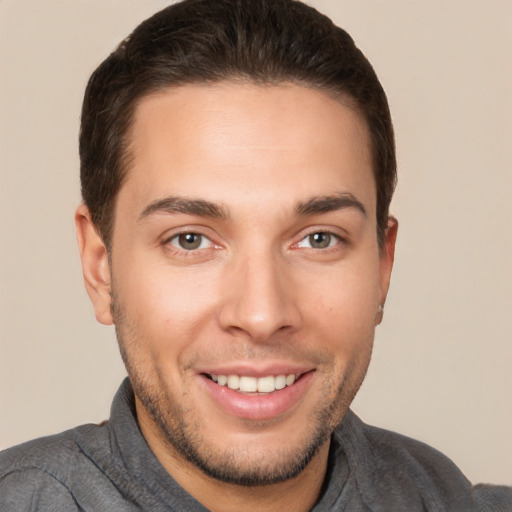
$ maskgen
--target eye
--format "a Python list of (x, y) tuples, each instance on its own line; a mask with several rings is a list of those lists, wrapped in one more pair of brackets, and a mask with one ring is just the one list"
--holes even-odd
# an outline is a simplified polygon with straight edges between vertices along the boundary
[(201, 234), (192, 232), (185, 233), (181, 233), (174, 236), (167, 241), (172, 246), (181, 250), (190, 251), (208, 248), (212, 246), (212, 242), (205, 236)]
[(303, 248), (322, 249), (326, 249), (331, 247), (337, 244), (340, 240), (339, 236), (332, 234), (334, 233), (320, 231), (320, 232), (311, 233), (301, 240), (296, 246)]

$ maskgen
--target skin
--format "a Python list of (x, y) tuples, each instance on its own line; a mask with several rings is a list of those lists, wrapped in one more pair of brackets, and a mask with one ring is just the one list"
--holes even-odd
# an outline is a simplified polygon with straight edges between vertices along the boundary
[[(111, 261), (84, 205), (77, 208), (76, 223), (86, 285), (100, 323), (116, 325), (121, 351), (136, 393), (137, 416), (144, 436), (161, 463), (184, 488), (211, 510), (309, 510), (319, 497), (325, 473), (331, 433), (346, 412), (365, 375), (370, 359), (375, 327), (381, 320), (380, 304), (384, 304), (389, 285), (397, 227), (395, 219), (389, 220), (384, 247), (378, 247), (376, 228), (376, 198), (367, 125), (356, 111), (324, 93), (296, 85), (262, 86), (227, 82), (215, 85), (187, 85), (149, 96), (139, 102), (130, 135), (133, 162), (116, 201)], [(223, 400), (205, 373), (277, 374), (287, 368), (303, 375), (290, 389), (297, 390), (276, 409), (275, 398), (243, 396), (245, 410), (232, 410), (234, 391)], [(184, 246), (186, 232), (197, 234), (189, 238), (200, 246)], [(187, 446), (194, 456), (176, 447)], [(308, 456), (305, 469), (299, 462)]]

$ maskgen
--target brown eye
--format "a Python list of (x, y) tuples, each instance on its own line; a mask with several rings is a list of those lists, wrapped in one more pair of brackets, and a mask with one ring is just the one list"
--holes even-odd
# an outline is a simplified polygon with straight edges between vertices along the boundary
[(187, 251), (191, 251), (204, 248), (209, 247), (211, 243), (208, 238), (203, 235), (196, 233), (190, 232), (188, 233), (182, 233), (175, 236), (170, 240), (170, 244), (175, 247), (179, 249)]

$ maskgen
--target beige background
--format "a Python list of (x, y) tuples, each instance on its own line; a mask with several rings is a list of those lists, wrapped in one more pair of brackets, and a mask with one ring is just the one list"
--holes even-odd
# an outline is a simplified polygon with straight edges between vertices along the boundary
[[(471, 480), (512, 484), (512, 205), (511, 141), (512, 128), (512, 0), (319, 0), (310, 2), (348, 30), (373, 63), (389, 96), (397, 134), (400, 184), (392, 210), (401, 221), (394, 278), (383, 324), (378, 330), (374, 359), (366, 382), (353, 408), (366, 420), (429, 442), (455, 460)], [(1, 349), (0, 356), (0, 448), (35, 437), (107, 417), (111, 399), (124, 373), (112, 330), (96, 324), (83, 287), (72, 222), (73, 211), (79, 200), (77, 134), (81, 95), (90, 72), (139, 21), (167, 3), (161, 0), (0, 0), (0, 278)]]

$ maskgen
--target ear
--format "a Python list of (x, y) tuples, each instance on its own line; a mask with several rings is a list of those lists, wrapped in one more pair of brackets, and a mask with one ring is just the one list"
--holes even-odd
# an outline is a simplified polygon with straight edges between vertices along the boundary
[(107, 250), (92, 221), (90, 213), (87, 207), (83, 204), (77, 208), (75, 215), (75, 221), (76, 231), (82, 265), (85, 286), (94, 308), (96, 319), (101, 323), (105, 325), (111, 325), (113, 322), (111, 311), (111, 277)]
[(377, 318), (377, 325), (382, 321), (383, 310), (382, 309), (385, 303), (389, 287), (394, 258), (396, 241), (398, 228), (398, 223), (397, 219), (393, 217), (389, 217), (385, 235), (385, 241), (380, 250), (379, 273), (380, 284), (379, 311)]

